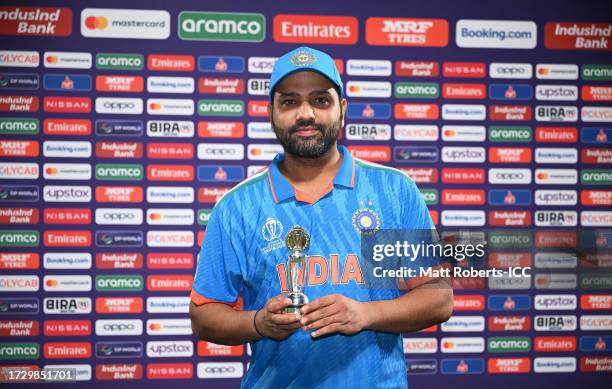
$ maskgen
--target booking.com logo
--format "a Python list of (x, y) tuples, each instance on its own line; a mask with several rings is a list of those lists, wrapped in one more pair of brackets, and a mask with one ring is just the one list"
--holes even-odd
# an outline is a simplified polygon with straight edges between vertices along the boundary
[(108, 25), (108, 21), (106, 17), (101, 17), (91, 16), (86, 18), (85, 22), (85, 26), (89, 29), (95, 30), (96, 29), (105, 30)]

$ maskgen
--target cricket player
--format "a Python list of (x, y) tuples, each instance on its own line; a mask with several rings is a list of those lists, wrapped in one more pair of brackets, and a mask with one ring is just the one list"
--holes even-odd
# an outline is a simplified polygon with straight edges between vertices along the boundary
[[(357, 159), (344, 147), (337, 144), (339, 130), (343, 126), (347, 105), (340, 76), (333, 59), (325, 53), (308, 47), (300, 47), (280, 57), (274, 67), (270, 82), (269, 119), (284, 152), (276, 156), (267, 169), (245, 180), (222, 197), (215, 206), (208, 222), (193, 285), (190, 309), (193, 331), (199, 339), (226, 345), (251, 344), (252, 354), (250, 366), (242, 381), (242, 388), (407, 388), (407, 378), (401, 333), (416, 331), (447, 320), (452, 312), (452, 290), (442, 279), (425, 282), (402, 294), (396, 289), (374, 291), (364, 286), (363, 262), (360, 258), (360, 237), (384, 229), (432, 229), (433, 225), (425, 204), (414, 182), (401, 171)], [(302, 226), (309, 236), (303, 290), (310, 301), (294, 313), (282, 313), (292, 302), (282, 293), (287, 291), (287, 258), (290, 253), (284, 237), (296, 225)], [(244, 310), (234, 309), (239, 295), (243, 296)]]

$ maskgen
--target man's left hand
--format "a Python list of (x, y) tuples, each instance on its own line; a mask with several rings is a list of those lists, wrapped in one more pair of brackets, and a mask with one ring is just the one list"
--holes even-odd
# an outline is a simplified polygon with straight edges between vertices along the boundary
[(305, 305), (301, 309), (302, 318), (301, 323), (304, 330), (312, 331), (312, 337), (318, 337), (334, 333), (339, 333), (347, 335), (352, 335), (364, 329), (367, 321), (367, 314), (364, 303), (354, 300), (339, 294), (333, 294), (313, 301)]

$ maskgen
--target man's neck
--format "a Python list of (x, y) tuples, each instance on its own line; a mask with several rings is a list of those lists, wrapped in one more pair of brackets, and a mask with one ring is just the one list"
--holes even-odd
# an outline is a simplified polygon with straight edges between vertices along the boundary
[(342, 163), (343, 156), (338, 150), (337, 145), (334, 145), (322, 156), (318, 158), (302, 158), (285, 152), (285, 158), (279, 164), (279, 170), (289, 181), (295, 184), (316, 182), (320, 180), (329, 182), (337, 173)]

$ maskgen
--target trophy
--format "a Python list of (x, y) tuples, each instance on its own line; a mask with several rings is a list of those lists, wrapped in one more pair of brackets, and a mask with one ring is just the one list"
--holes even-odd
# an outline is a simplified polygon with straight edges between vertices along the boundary
[(301, 226), (296, 225), (288, 232), (285, 238), (285, 244), (291, 253), (288, 258), (287, 277), (288, 292), (286, 295), (291, 301), (291, 305), (283, 309), (283, 313), (292, 313), (299, 312), (300, 307), (308, 303), (308, 298), (303, 292), (303, 285), (300, 285), (300, 273), (305, 281), (306, 277), (306, 257), (303, 252), (307, 249), (309, 245), (310, 237), (306, 231)]

